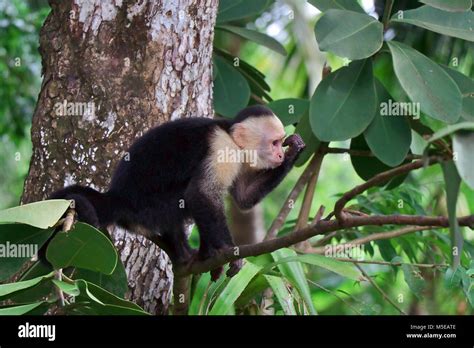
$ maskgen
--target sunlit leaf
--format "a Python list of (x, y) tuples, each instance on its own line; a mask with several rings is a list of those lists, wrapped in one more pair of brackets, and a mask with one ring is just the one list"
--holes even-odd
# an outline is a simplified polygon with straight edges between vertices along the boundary
[(457, 85), (451, 77), (437, 64), (416, 50), (404, 44), (393, 41), (389, 41), (388, 45), (392, 54), (395, 73), (403, 88), (413, 102), (419, 103), (422, 111), (433, 118), (449, 123), (453, 123), (460, 119), (462, 108), (462, 95)]
[(367, 14), (358, 13), (351, 11), (330, 9), (317, 22), (315, 28), (316, 39), (321, 50), (333, 52), (339, 56), (348, 58), (352, 60), (363, 59), (371, 56), (381, 48), (383, 43), (383, 24)]
[(44, 229), (51, 227), (58, 221), (70, 205), (69, 200), (47, 200), (38, 202), (30, 203), (0, 211), (0, 223), (22, 223)]

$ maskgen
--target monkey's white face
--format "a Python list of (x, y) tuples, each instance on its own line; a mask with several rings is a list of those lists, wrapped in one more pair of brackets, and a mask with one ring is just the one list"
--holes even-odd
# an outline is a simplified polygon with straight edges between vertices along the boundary
[(282, 164), (284, 160), (284, 151), (282, 146), (285, 136), (284, 128), (280, 120), (274, 114), (267, 117), (251, 117), (240, 123), (235, 125), (233, 137), (237, 144), (240, 148), (256, 152), (256, 162), (253, 168), (258, 169), (266, 169), (275, 168)]

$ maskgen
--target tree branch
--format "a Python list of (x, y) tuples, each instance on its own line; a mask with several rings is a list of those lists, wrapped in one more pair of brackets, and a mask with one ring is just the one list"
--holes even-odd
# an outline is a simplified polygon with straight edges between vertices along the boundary
[[(344, 225), (338, 220), (321, 220), (316, 224), (302, 229), (284, 236), (264, 241), (260, 243), (249, 245), (245, 245), (238, 247), (238, 253), (232, 248), (226, 249), (214, 257), (201, 261), (194, 262), (176, 269), (176, 274), (182, 276), (190, 274), (200, 274), (211, 270), (237, 259), (269, 253), (282, 248), (288, 247), (297, 243), (308, 239), (314, 236), (328, 233), (347, 228), (374, 225), (374, 226), (387, 225), (409, 225), (426, 226), (449, 227), (449, 221), (447, 217), (438, 216), (438, 217), (419, 216), (403, 215), (375, 215), (363, 217), (353, 216), (346, 218)], [(457, 219), (460, 226), (467, 226), (474, 230), (474, 215), (462, 217)]]
[(439, 159), (436, 157), (429, 157), (425, 160), (420, 160), (402, 165), (398, 167), (394, 168), (378, 174), (373, 177), (364, 183), (355, 187), (346, 193), (336, 202), (334, 212), (337, 219), (343, 224), (347, 218), (343, 211), (344, 206), (351, 200), (358, 195), (364, 192), (370, 188), (387, 182), (393, 178), (400, 175), (405, 174), (409, 172), (438, 162)]
[[(337, 148), (329, 147), (326, 151), (326, 153), (331, 154), (344, 154), (346, 153), (352, 156), (365, 157), (375, 157), (375, 153), (374, 155), (371, 151), (365, 150), (360, 150), (341, 148)], [(409, 154), (404, 158), (407, 160), (411, 160), (420, 159), (424, 157), (421, 155)]]
[(301, 176), (299, 178), (297, 182), (285, 201), (277, 216), (268, 230), (265, 240), (271, 239), (275, 237), (278, 231), (284, 223), (288, 215), (292, 208), (291, 202), (295, 202), (301, 192), (311, 176), (316, 170), (318, 165), (318, 161), (315, 155), (313, 157)]

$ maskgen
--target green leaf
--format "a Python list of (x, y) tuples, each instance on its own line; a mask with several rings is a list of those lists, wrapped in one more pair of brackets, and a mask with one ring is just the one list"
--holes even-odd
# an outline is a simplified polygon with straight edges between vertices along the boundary
[(268, 275), (263, 275), (272, 289), (282, 308), (285, 315), (297, 315), (296, 310), (294, 306), (292, 294), (289, 292), (287, 287), (283, 279), (279, 277)]
[(466, 11), (471, 9), (472, 5), (472, 0), (419, 0), (419, 1), (432, 7), (437, 8), (441, 10), (456, 12), (461, 11)]
[[(376, 175), (382, 172), (392, 169), (392, 167), (388, 166), (375, 157), (358, 156), (352, 155), (350, 157), (352, 165), (354, 169), (360, 178), (366, 181), (370, 179)], [(370, 150), (363, 136), (359, 136), (351, 139), (350, 150), (366, 151)], [(377, 186), (382, 186), (386, 185), (386, 189), (392, 189), (402, 184), (405, 179), (408, 175), (401, 175), (403, 176), (398, 176), (392, 179), (387, 183), (383, 183)]]
[(425, 281), (421, 274), (420, 270), (416, 267), (406, 263), (404, 263), (402, 257), (395, 257), (391, 262), (401, 262), (401, 268), (403, 272), (405, 281), (411, 290), (418, 299), (422, 299), (422, 293), (425, 287)]
[[(298, 291), (304, 302), (310, 314), (315, 315), (317, 314), (317, 312), (312, 301), (311, 292), (309, 288), (308, 284), (301, 262), (297, 261), (290, 262), (286, 262), (282, 264), (277, 264), (280, 271), (294, 286)], [(298, 256), (294, 250), (286, 248), (282, 248), (271, 253), (271, 254), (276, 263), (277, 262), (282, 259)]]
[(390, 262), (395, 258), (398, 256), (396, 251), (392, 244), (391, 240), (379, 240), (375, 242), (377, 245), (379, 249), (380, 253), (382, 257), (385, 261)]
[(120, 259), (118, 259), (117, 264), (112, 274), (108, 275), (101, 273), (79, 268), (76, 269), (74, 273), (74, 279), (83, 279), (100, 287), (120, 297), (124, 297), (128, 289), (128, 284), (126, 272), (124, 267)]
[(214, 67), (216, 74), (213, 90), (214, 94), (214, 103), (215, 111), (219, 114), (226, 117), (233, 117), (242, 109), (247, 106), (250, 96), (250, 89), (246, 79), (242, 76), (240, 72), (231, 65), (227, 63), (225, 59), (219, 56), (214, 56)]
[(249, 262), (247, 262), (244, 266), (239, 272), (238, 274), (231, 278), (227, 285), (217, 298), (209, 314), (212, 315), (223, 315), (228, 314), (237, 299), (252, 279), (262, 268)]
[(463, 271), (461, 266), (457, 267), (453, 270), (452, 268), (448, 268), (446, 271), (444, 279), (444, 284), (447, 289), (454, 289), (461, 284), (462, 274)]
[(452, 248), (457, 247), (457, 253), (452, 252), (453, 268), (455, 268), (460, 265), (460, 260), (463, 244), (463, 236), (457, 220), (456, 212), (456, 208), (459, 192), (461, 181), (461, 179), (457, 171), (453, 161), (441, 163), (446, 189), (446, 197), (450, 230), (451, 234)]
[(57, 288), (63, 292), (69, 295), (73, 296), (77, 296), (81, 293), (80, 292), (79, 288), (76, 283), (72, 284), (61, 281), (54, 279), (52, 281)]
[(474, 130), (474, 122), (462, 122), (452, 125), (448, 126), (439, 130), (432, 135), (427, 141), (427, 145), (432, 143), (437, 140), (445, 137), (451, 134), (461, 130)]
[(70, 205), (70, 201), (66, 200), (45, 200), (47, 201), (36, 202), (15, 207), (0, 211), (0, 223), (22, 223), (44, 229), (51, 227), (58, 221)]
[(34, 286), (40, 283), (42, 280), (50, 278), (53, 276), (53, 272), (49, 273), (49, 274), (28, 280), (5, 284), (0, 285), (0, 300), (2, 300), (5, 296), (10, 295), (14, 293)]
[(309, 109), (309, 101), (305, 99), (288, 98), (274, 101), (267, 104), (267, 108), (268, 107), (276, 114), (283, 124), (285, 126), (292, 125), (290, 124), (298, 123), (303, 116)]
[(299, 167), (305, 164), (314, 153), (316, 152), (320, 145), (320, 141), (316, 137), (313, 132), (310, 125), (309, 114), (308, 112), (305, 112), (298, 123), (295, 129), (295, 133), (300, 135), (304, 142), (306, 146), (304, 150), (300, 154), (295, 164), (296, 167)]
[(0, 224), (0, 255), (1, 259), (0, 276), (0, 280), (4, 280), (10, 277), (20, 270), (22, 266), (27, 260), (31, 259), (52, 234), (54, 230), (52, 229), (41, 229), (32, 226), (20, 224)]
[(350, 139), (362, 133), (368, 126), (375, 116), (376, 104), (375, 86), (371, 60), (353, 61), (348, 67), (344, 67), (332, 73), (322, 80), (311, 99), (310, 108), (310, 122), (312, 130), (318, 139), (322, 141), (337, 141)]
[(322, 12), (332, 9), (348, 10), (357, 12), (364, 13), (364, 11), (360, 5), (356, 1), (352, 0), (308, 0), (309, 3), (317, 8)]
[(57, 233), (48, 246), (46, 254), (47, 260), (57, 269), (65, 268), (73, 266), (99, 272), (106, 274), (111, 274), (114, 270), (116, 266), (118, 257), (115, 248), (109, 239), (102, 232), (87, 224), (78, 222), (70, 231)]
[(191, 301), (188, 312), (189, 315), (195, 315), (206, 314), (202, 312), (205, 298), (207, 295), (211, 277), (209, 272), (201, 274), (195, 288)]
[(416, 9), (406, 11), (396, 14), (392, 17), (391, 21), (411, 24), (420, 27), (445, 35), (460, 38), (469, 41), (474, 41), (474, 31), (473, 27), (474, 21), (474, 12), (470, 11), (460, 12), (448, 12), (428, 6), (423, 6)]
[(280, 259), (275, 263), (279, 264), (289, 262), (298, 261), (316, 266), (323, 268), (347, 278), (359, 281), (365, 279), (362, 275), (352, 264), (336, 260), (336, 259), (315, 254), (305, 254), (303, 255), (293, 256), (282, 259)]
[(144, 312), (146, 314), (141, 307), (130, 301), (125, 300), (111, 293), (92, 283), (88, 282), (84, 280), (76, 280), (77, 287), (80, 291), (80, 297), (86, 297), (100, 304), (111, 305), (122, 307)]
[(474, 163), (473, 159), (474, 149), (474, 132), (468, 132), (464, 131), (455, 133), (453, 139), (453, 150), (456, 157), (454, 162), (458, 171), (460, 176), (467, 185), (472, 189), (474, 189)]
[(216, 22), (221, 23), (233, 21), (245, 18), (256, 15), (261, 13), (270, 5), (271, 1), (269, 0), (255, 0), (251, 1), (243, 0), (220, 0), (219, 3), (218, 12)]
[(404, 116), (393, 116), (389, 114), (383, 114), (384, 107), (387, 106), (391, 97), (380, 82), (376, 79), (376, 90), (379, 108), (378, 107), (374, 119), (364, 133), (365, 140), (371, 151), (385, 164), (392, 167), (400, 165), (406, 157), (410, 149), (411, 141), (411, 129), (407, 120)]
[(461, 115), (465, 120), (470, 121), (474, 121), (474, 80), (463, 74), (455, 70), (443, 65), (440, 65), (448, 74), (455, 82), (460, 90), (462, 95), (462, 110)]
[(288, 55), (286, 51), (282, 44), (272, 37), (254, 30), (249, 29), (235, 26), (227, 25), (223, 25), (215, 27), (218, 29), (233, 33), (246, 39), (268, 48), (284, 56)]
[(22, 315), (27, 313), (35, 309), (44, 303), (46, 302), (42, 301), (40, 302), (39, 302), (28, 304), (23, 305), (0, 308), (0, 316), (15, 315)]
[(378, 51), (382, 47), (383, 41), (383, 24), (367, 14), (358, 13), (351, 11), (330, 9), (318, 20), (315, 26), (316, 39), (321, 51), (330, 51), (342, 57), (346, 57), (353, 60), (368, 58)]
[(460, 91), (453, 79), (437, 64), (425, 56), (414, 49), (402, 43), (391, 41), (388, 45), (392, 54), (395, 73), (403, 88), (413, 102), (419, 103), (422, 111), (433, 118), (449, 123), (454, 123), (460, 119), (462, 108), (462, 96)]

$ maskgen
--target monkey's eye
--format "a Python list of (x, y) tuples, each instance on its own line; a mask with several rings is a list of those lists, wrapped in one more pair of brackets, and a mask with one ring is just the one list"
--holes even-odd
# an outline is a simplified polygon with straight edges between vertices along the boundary
[(272, 143), (273, 146), (277, 146), (279, 141), (280, 140), (274, 140)]

